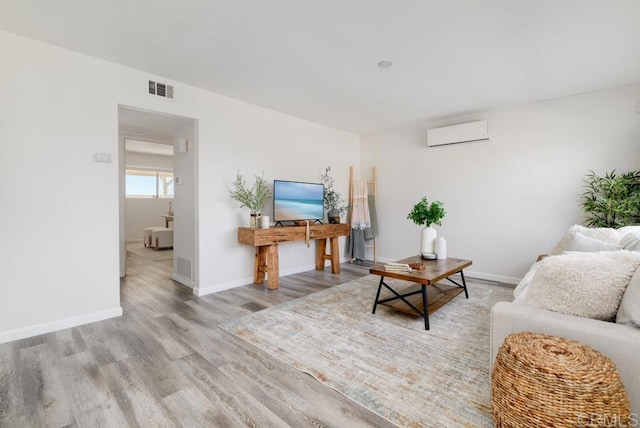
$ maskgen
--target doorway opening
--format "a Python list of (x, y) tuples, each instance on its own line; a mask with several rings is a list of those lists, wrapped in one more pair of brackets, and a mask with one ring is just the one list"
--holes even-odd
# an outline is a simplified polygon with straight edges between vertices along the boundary
[[(160, 262), (172, 264), (170, 278), (193, 289), (197, 287), (198, 238), (197, 203), (197, 120), (189, 118), (120, 105), (118, 109), (120, 204), (120, 277), (127, 275), (127, 251), (148, 259), (149, 263)], [(151, 244), (159, 249), (149, 248), (150, 241), (145, 241), (145, 228), (158, 227), (155, 239)]]

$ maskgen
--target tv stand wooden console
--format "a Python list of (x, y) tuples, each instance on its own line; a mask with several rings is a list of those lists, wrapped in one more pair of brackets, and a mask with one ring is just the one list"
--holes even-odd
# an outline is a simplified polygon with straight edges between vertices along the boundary
[[(284, 227), (273, 227), (268, 229), (238, 228), (238, 243), (255, 246), (254, 276), (254, 284), (262, 284), (265, 280), (265, 272), (268, 276), (268, 289), (279, 289), (279, 265), (278, 246), (280, 242), (302, 241), (306, 240), (306, 226), (286, 226)], [(309, 238), (315, 241), (315, 270), (323, 270), (325, 266), (325, 260), (330, 260), (332, 273), (340, 273), (339, 245), (338, 240), (339, 236), (348, 236), (350, 232), (350, 226), (346, 224), (314, 224), (309, 226)], [(326, 254), (327, 248), (327, 239), (330, 240), (329, 254)]]

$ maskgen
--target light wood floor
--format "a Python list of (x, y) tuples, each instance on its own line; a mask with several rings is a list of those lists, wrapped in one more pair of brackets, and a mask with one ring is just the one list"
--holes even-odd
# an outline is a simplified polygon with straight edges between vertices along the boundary
[(128, 255), (128, 276), (121, 283), (121, 298), (124, 316), (58, 332), (0, 345), (0, 426), (76, 426), (83, 427), (106, 426), (204, 426), (227, 427), (246, 426), (343, 427), (392, 426), (388, 422), (304, 374), (256, 349), (217, 327), (219, 323), (368, 274), (368, 267), (343, 263), (341, 275), (332, 275), (329, 270), (307, 272), (281, 278), (281, 290), (268, 291), (264, 286), (249, 285), (200, 298), (193, 296), (187, 288), (170, 280), (171, 261), (149, 262), (137, 255)]

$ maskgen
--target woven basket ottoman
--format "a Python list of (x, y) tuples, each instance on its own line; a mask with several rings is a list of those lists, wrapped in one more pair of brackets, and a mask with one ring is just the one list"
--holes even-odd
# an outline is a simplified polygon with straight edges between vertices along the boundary
[(505, 340), (497, 355), (491, 378), (491, 396), (494, 421), (496, 427), (531, 427), (630, 426), (630, 404), (616, 367), (611, 360), (599, 352), (578, 342), (558, 337), (528, 332), (510, 334)]

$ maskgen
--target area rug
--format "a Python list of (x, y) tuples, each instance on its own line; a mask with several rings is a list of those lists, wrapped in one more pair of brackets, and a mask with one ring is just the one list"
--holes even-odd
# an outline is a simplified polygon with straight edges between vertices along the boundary
[(127, 242), (126, 247), (127, 251), (151, 261), (173, 260), (173, 249), (165, 249), (157, 251), (151, 248), (144, 246), (142, 242)]
[(378, 306), (376, 314), (371, 314), (379, 277), (370, 275), (365, 277), (225, 323), (220, 327), (300, 370), (399, 426), (475, 426), (493, 426), (490, 405), (489, 348), (490, 309), (496, 302), (512, 300), (512, 289), (468, 280), (469, 300), (462, 293), (430, 316), (430, 330), (425, 332), (423, 319)]

